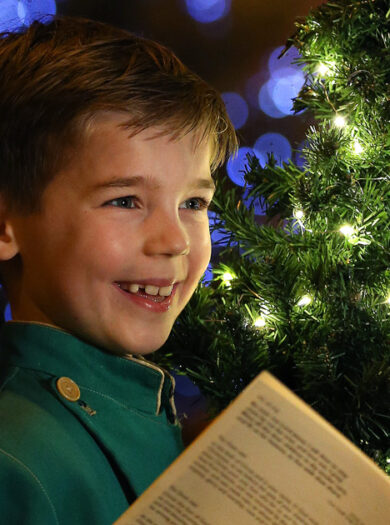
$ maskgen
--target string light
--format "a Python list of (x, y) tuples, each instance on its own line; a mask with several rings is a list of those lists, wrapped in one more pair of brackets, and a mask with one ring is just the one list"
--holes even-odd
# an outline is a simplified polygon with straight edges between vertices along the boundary
[(347, 224), (343, 224), (339, 229), (340, 233), (342, 233), (347, 239), (351, 239), (354, 236), (355, 232), (354, 228), (351, 225)]
[(223, 282), (226, 286), (230, 286), (231, 282), (234, 278), (234, 276), (229, 272), (225, 272), (222, 277)]
[(312, 299), (310, 295), (303, 295), (299, 301), (298, 301), (297, 305), (301, 307), (309, 305), (312, 301)]
[(345, 118), (341, 115), (336, 115), (333, 121), (334, 125), (339, 128), (343, 128), (346, 126), (347, 122)]
[(304, 218), (304, 214), (303, 210), (299, 209), (295, 209), (297, 210), (294, 210), (294, 215), (296, 219), (301, 220)]
[(265, 327), (266, 323), (264, 317), (259, 317), (254, 321), (253, 325), (257, 328), (261, 328)]
[(363, 151), (363, 148), (359, 141), (356, 139), (353, 144), (353, 151), (356, 155), (360, 155)]
[(336, 63), (333, 61), (328, 61), (326, 64), (322, 62), (318, 64), (318, 65), (315, 71), (319, 76), (324, 77), (334, 73), (335, 71)]
[(323, 77), (330, 73), (330, 69), (326, 64), (322, 63), (321, 63), (317, 66), (316, 71), (319, 75)]
[[(293, 214), (302, 231), (306, 229), (305, 228), (303, 221), (305, 215), (302, 209), (295, 209), (293, 212)], [(307, 230), (310, 231), (312, 230)]]

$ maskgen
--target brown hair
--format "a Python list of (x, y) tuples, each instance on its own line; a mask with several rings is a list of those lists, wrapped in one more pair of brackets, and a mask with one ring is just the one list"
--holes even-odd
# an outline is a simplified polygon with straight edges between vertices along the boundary
[(124, 111), (129, 116), (126, 124), (132, 135), (152, 126), (159, 126), (177, 138), (192, 130), (200, 130), (202, 137), (209, 137), (215, 142), (211, 165), (213, 172), (237, 146), (237, 139), (221, 98), (218, 92), (192, 72), (167, 48), (153, 41), (102, 23), (81, 18), (57, 17), (47, 25), (35, 21), (25, 32), (4, 34), (0, 37), (0, 193), (11, 210), (26, 214), (39, 211), (42, 193), (59, 168), (63, 166), (72, 148), (82, 137), (88, 123), (100, 111)]

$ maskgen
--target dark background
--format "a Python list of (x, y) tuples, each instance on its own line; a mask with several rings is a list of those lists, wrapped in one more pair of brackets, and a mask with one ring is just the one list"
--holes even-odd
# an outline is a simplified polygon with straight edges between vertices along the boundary
[[(232, 0), (229, 14), (217, 21), (209, 23), (200, 23), (194, 20), (188, 12), (185, 0), (57, 0), (57, 13), (85, 17), (110, 23), (114, 25), (156, 40), (170, 47), (182, 61), (220, 91), (234, 91), (245, 97), (246, 93), (246, 85), (249, 78), (255, 77), (259, 88), (266, 79), (268, 57), (274, 48), (284, 45), (287, 39), (294, 31), (294, 23), (297, 18), (306, 16), (310, 10), (324, 2), (316, 0)], [(252, 106), (246, 126), (238, 130), (241, 145), (252, 147), (255, 140), (263, 133), (273, 131), (284, 134), (290, 141), (293, 149), (303, 140), (309, 116), (303, 115), (274, 119)]]

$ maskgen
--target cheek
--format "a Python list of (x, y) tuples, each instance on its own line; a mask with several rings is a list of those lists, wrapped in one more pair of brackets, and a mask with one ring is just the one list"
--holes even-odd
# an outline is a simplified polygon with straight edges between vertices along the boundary
[(191, 262), (193, 269), (196, 273), (199, 279), (206, 269), (209, 263), (211, 255), (211, 242), (208, 222), (202, 226), (199, 230), (196, 236), (192, 239), (191, 248)]
[(92, 224), (89, 221), (85, 220), (82, 228), (78, 227), (73, 230), (71, 229), (63, 234), (56, 244), (56, 249), (53, 257), (59, 259), (52, 267), (57, 267), (57, 271), (67, 274), (66, 276), (62, 275), (63, 278), (69, 278), (71, 273), (74, 281), (87, 281), (95, 279), (106, 279), (114, 273), (124, 265), (124, 261), (128, 260), (129, 243), (123, 242), (121, 235), (115, 235), (115, 229), (105, 227), (96, 222)]
[(112, 220), (106, 217), (102, 214), (99, 218), (86, 216), (84, 222), (82, 229), (78, 226), (78, 230), (79, 236), (78, 241), (80, 248), (87, 257), (89, 253), (94, 256), (104, 256), (105, 260), (127, 257), (132, 247), (136, 248), (135, 242), (137, 235), (129, 225), (123, 221)]

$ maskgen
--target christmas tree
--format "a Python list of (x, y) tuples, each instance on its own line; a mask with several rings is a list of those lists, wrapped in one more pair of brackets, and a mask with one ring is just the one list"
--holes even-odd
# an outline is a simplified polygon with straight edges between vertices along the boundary
[[(390, 474), (390, 184), (390, 6), (388, 0), (338, 0), (324, 4), (296, 24), (296, 32), (287, 43), (286, 50), (293, 45), (299, 50), (307, 81), (293, 105), (296, 111), (309, 110), (316, 122), (307, 132), (303, 167), (290, 162), (279, 167), (271, 154), (264, 167), (255, 156), (248, 159), (245, 177), (249, 194), (249, 205), (243, 204), (240, 188), (228, 190), (221, 179), (213, 207), (219, 218), (215, 227), (225, 229), (229, 247), (221, 252), (218, 265), (213, 268), (214, 280), (200, 286), (190, 303), (180, 317), (165, 348), (167, 361), (190, 376), (209, 400), (211, 413), (219, 413), (262, 369), (268, 369), (342, 432)], [(254, 212), (255, 204), (260, 202), (265, 206), (268, 225), (259, 225)]]

